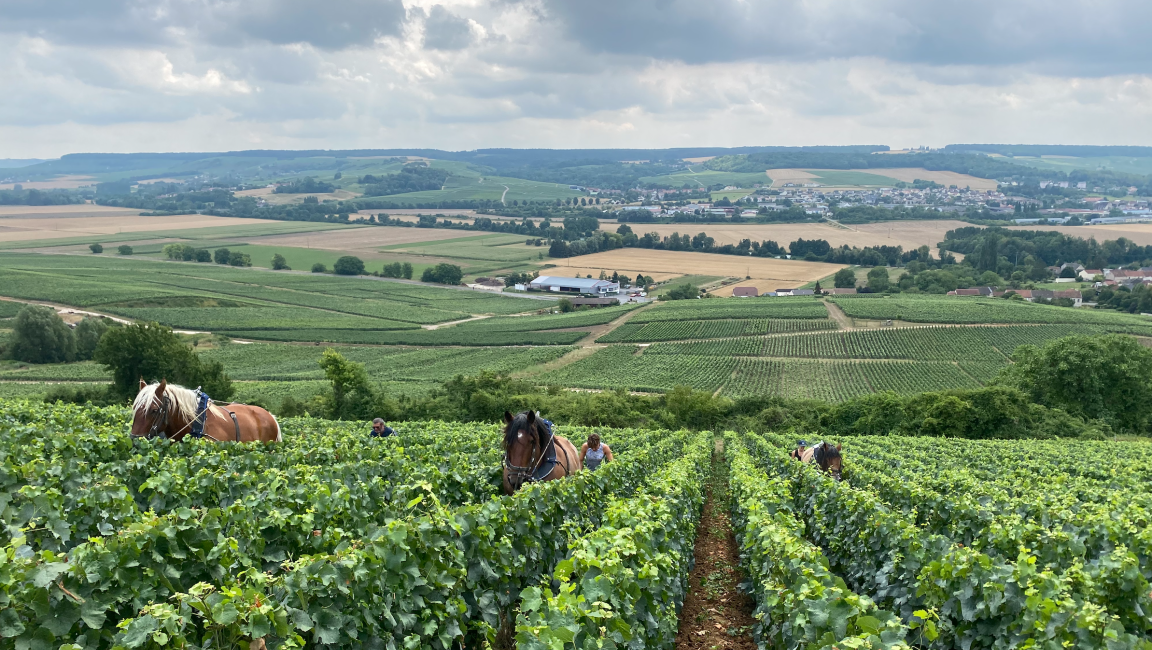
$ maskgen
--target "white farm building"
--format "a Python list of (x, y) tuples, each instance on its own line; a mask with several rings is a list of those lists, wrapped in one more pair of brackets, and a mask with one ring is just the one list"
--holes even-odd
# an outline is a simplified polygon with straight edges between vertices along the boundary
[(618, 294), (620, 289), (619, 283), (610, 281), (587, 278), (578, 278), (547, 276), (540, 276), (533, 280), (527, 287), (532, 290), (601, 296)]

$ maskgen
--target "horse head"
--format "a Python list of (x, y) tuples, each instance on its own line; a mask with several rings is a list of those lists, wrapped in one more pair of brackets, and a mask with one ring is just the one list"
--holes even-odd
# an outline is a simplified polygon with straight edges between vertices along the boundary
[(842, 466), (841, 445), (832, 446), (830, 443), (824, 442), (815, 447), (814, 452), (814, 459), (821, 469), (823, 471), (831, 474), (836, 481), (842, 480)]
[(130, 434), (134, 437), (152, 438), (162, 435), (166, 437), (171, 420), (173, 401), (166, 393), (167, 383), (163, 378), (158, 384), (149, 385), (141, 377), (138, 394), (133, 403), (133, 420)]
[(533, 410), (529, 410), (513, 416), (508, 410), (504, 413), (505, 426), (503, 446), (504, 446), (504, 456), (505, 480), (512, 491), (519, 489), (532, 475), (545, 451), (544, 447), (547, 443), (541, 422)]

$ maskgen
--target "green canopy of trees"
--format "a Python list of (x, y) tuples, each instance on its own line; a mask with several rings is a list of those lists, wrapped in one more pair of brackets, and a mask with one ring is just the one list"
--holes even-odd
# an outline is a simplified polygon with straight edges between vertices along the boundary
[(426, 268), (422, 274), (421, 281), (451, 285), (459, 285), (463, 277), (463, 270), (458, 266), (447, 263), (441, 263), (433, 267)]
[(96, 348), (93, 358), (107, 368), (113, 375), (113, 392), (126, 400), (138, 392), (140, 378), (148, 382), (164, 379), (190, 388), (200, 387), (213, 398), (221, 401), (230, 399), (235, 391), (220, 362), (203, 362), (170, 328), (154, 323), (138, 323), (129, 326), (114, 328), (105, 333)]
[(333, 269), (336, 274), (343, 275), (362, 275), (365, 271), (365, 267), (364, 263), (360, 258), (353, 256), (342, 256), (334, 264)]

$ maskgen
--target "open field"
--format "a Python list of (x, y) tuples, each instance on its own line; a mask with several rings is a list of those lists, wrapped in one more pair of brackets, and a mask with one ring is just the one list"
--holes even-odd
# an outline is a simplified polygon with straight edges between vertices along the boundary
[(618, 271), (629, 275), (657, 273), (710, 276), (743, 277), (749, 274), (753, 279), (768, 280), (783, 286), (800, 285), (835, 272), (843, 266), (823, 263), (761, 258), (745, 258), (737, 256), (691, 252), (642, 249), (619, 249), (611, 251), (569, 258), (566, 263), (548, 272), (559, 276), (571, 271), (597, 277), (600, 270), (608, 272)]
[(985, 179), (949, 171), (932, 171), (921, 168), (883, 168), (885, 169), (853, 170), (855, 171), (878, 174), (911, 184), (916, 179), (935, 182), (945, 186), (955, 185), (959, 188), (969, 187), (973, 190), (996, 190), (999, 183), (994, 179)]
[[(637, 234), (654, 232), (665, 238), (674, 232), (693, 235), (702, 231), (715, 239), (717, 245), (736, 244), (745, 239), (756, 241), (773, 240), (784, 246), (800, 238), (826, 240), (833, 246), (902, 246), (906, 251), (926, 245), (934, 250), (948, 230), (972, 225), (958, 220), (930, 220), (926, 221), (899, 221), (863, 224), (849, 224), (841, 228), (828, 223), (768, 224), (630, 224)], [(1147, 234), (1152, 240), (1152, 224), (1148, 225)], [(603, 229), (612, 229), (612, 224), (603, 224)]]
[(1098, 170), (1105, 170), (1144, 175), (1152, 174), (1152, 158), (1146, 157), (1115, 156), (1093, 157), (1053, 156), (1032, 157), (1028, 156), (1016, 156), (1011, 158), (999, 156), (1015, 164), (1027, 165), (1035, 168), (1066, 172), (1077, 170), (1093, 171)]
[(394, 226), (366, 226), (319, 233), (277, 235), (250, 239), (249, 244), (268, 246), (286, 246), (302, 248), (313, 248), (340, 251), (376, 251), (383, 247), (424, 242), (435, 242), (440, 240), (490, 236), (493, 234), (478, 232), (474, 233), (444, 229), (398, 227)]
[[(336, 230), (350, 227), (344, 224), (323, 222), (277, 221), (258, 219), (234, 219), (238, 225), (205, 226), (168, 230), (143, 230), (137, 231), (125, 229), (119, 233), (120, 227), (107, 234), (94, 234), (78, 235), (74, 232), (61, 237), (4, 241), (0, 238), (0, 250), (53, 248), (63, 252), (86, 249), (90, 243), (98, 242), (105, 246), (105, 255), (116, 255), (114, 248), (108, 249), (110, 244), (130, 242), (186, 241), (199, 246), (211, 246), (215, 242), (233, 242), (250, 238), (273, 234)], [(134, 217), (138, 219), (173, 219), (173, 217)], [(218, 217), (197, 217), (211, 219)]]
[(142, 211), (133, 209), (87, 204), (70, 204), (66, 205), (38, 206), (7, 205), (0, 207), (0, 219), (6, 220), (12, 218), (41, 218), (50, 219), (62, 217), (93, 216), (124, 216), (137, 215)]
[(164, 230), (214, 228), (229, 226), (265, 226), (269, 223), (265, 220), (199, 215), (180, 215), (157, 217), (125, 216), (108, 216), (60, 217), (51, 219), (35, 218), (6, 218), (0, 221), (0, 242), (8, 242), (72, 238), (79, 236), (96, 236), (114, 234), (152, 232)]
[(296, 194), (274, 193), (274, 188), (268, 187), (235, 192), (235, 196), (246, 196), (263, 198), (268, 204), (277, 205), (302, 204), (306, 197), (313, 196), (322, 202), (326, 200), (348, 200), (358, 197), (360, 193), (339, 189), (330, 193), (302, 193)]
[(817, 181), (826, 186), (833, 187), (890, 187), (896, 183), (897, 179), (884, 175), (883, 171), (871, 170), (820, 170), (812, 169), (807, 171), (817, 177)]
[(1152, 222), (1142, 224), (1122, 224), (1071, 226), (1048, 226), (1042, 225), (1020, 226), (1010, 226), (1009, 229), (1022, 230), (1039, 230), (1059, 232), (1066, 235), (1087, 239), (1094, 238), (1099, 242), (1118, 239), (1124, 237), (1140, 245), (1152, 245)]
[(642, 186), (647, 184), (677, 188), (687, 186), (691, 188), (703, 188), (717, 184), (740, 187), (751, 187), (756, 184), (767, 185), (773, 180), (763, 173), (747, 173), (716, 171), (689, 167), (687, 171), (659, 176), (643, 177), (637, 180)]
[(995, 190), (998, 183), (993, 179), (983, 179), (959, 173), (943, 171), (931, 171), (920, 168), (875, 168), (873, 169), (839, 170), (805, 169), (773, 169), (766, 172), (772, 177), (772, 188), (782, 188), (787, 183), (793, 183), (797, 185), (817, 183), (827, 187), (891, 187), (896, 181), (911, 182), (916, 179), (936, 182), (945, 185), (956, 185), (961, 188), (970, 187), (974, 190)]
[[(0, 190), (12, 190), (16, 184), (20, 184), (24, 190), (35, 189), (43, 190), (54, 189), (75, 189), (96, 184), (92, 176), (82, 175), (63, 175), (52, 179), (46, 180), (8, 183), (0, 184)], [(20, 171), (11, 169), (11, 176), (18, 176)]]

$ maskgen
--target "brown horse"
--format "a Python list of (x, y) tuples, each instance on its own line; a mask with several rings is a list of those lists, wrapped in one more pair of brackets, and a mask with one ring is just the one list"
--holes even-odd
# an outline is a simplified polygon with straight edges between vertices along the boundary
[(532, 410), (514, 415), (506, 411), (504, 417), (506, 424), (504, 435), (503, 482), (505, 494), (511, 495), (525, 483), (549, 481), (569, 476), (582, 469), (582, 463), (573, 444), (566, 438), (554, 435), (547, 424)]
[(841, 445), (834, 446), (826, 442), (821, 442), (810, 448), (805, 448), (805, 443), (801, 442), (798, 448), (789, 455), (805, 463), (815, 463), (824, 473), (830, 473), (836, 481), (842, 480), (841, 472), (842, 466)]
[(159, 436), (178, 442), (189, 436), (197, 437), (193, 430), (197, 419), (202, 423), (202, 437), (221, 442), (278, 442), (282, 440), (280, 428), (274, 416), (263, 408), (239, 404), (218, 405), (207, 399), (206, 406), (201, 406), (200, 393), (165, 381), (148, 385), (141, 379), (140, 389), (133, 403), (134, 414), (131, 435), (135, 437), (153, 438)]

